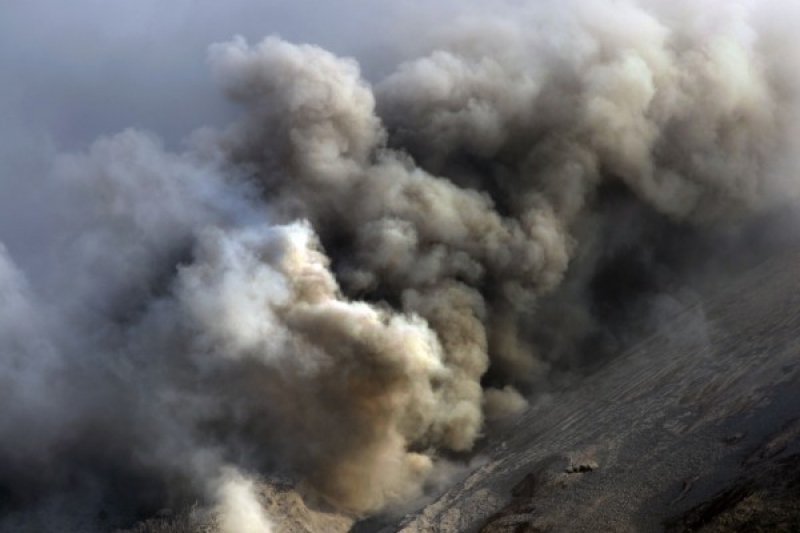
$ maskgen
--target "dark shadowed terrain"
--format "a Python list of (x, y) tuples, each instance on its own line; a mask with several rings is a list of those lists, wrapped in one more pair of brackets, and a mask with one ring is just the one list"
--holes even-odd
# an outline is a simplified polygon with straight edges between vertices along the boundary
[(795, 531), (800, 527), (800, 348), (797, 336), (800, 325), (800, 253), (790, 252), (764, 262), (720, 287), (703, 305), (705, 321), (690, 311), (676, 318), (669, 327), (608, 364), (576, 390), (545, 397), (485, 450), (486, 463), (424, 510), (383, 531), (481, 531), (486, 533), (557, 531)]

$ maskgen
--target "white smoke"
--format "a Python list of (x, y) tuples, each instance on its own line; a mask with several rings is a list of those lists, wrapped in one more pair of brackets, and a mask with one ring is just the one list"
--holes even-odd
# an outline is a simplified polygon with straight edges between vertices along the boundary
[(272, 533), (272, 528), (270, 522), (264, 511), (255, 491), (254, 483), (235, 470), (225, 471), (218, 490), (218, 502), (216, 511), (218, 518), (220, 533)]

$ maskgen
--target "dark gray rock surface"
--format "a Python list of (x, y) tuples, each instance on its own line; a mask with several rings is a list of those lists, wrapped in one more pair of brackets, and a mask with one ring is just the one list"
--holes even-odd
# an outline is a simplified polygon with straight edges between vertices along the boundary
[(769, 260), (726, 284), (703, 303), (703, 313), (685, 313), (667, 328), (606, 365), (575, 389), (540, 399), (514, 426), (489, 439), (485, 463), (423, 510), (382, 531), (424, 532), (649, 531), (741, 531), (799, 531), (800, 437), (800, 254), (790, 254)]

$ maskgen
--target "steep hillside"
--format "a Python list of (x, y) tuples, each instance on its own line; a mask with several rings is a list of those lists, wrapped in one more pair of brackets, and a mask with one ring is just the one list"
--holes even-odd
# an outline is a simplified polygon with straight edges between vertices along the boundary
[(609, 364), (575, 390), (543, 399), (486, 450), (486, 463), (419, 513), (384, 531), (423, 532), (481, 531), (487, 533), (533, 531), (659, 531), (667, 527), (673, 531), (734, 531), (746, 527), (788, 531), (798, 530), (800, 427), (800, 339), (800, 301), (799, 254), (791, 254), (765, 262), (720, 291), (703, 306), (704, 312), (684, 314), (670, 327)]

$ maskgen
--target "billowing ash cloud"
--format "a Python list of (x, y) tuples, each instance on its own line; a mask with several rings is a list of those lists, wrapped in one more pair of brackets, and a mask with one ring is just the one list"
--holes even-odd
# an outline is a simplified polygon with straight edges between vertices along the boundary
[[(192, 134), (183, 152), (169, 152), (153, 135), (131, 130), (97, 140), (85, 153), (58, 155), (40, 192), (49, 203), (41, 246), (21, 266), (4, 247), (0, 249), (0, 396), (0, 507), (3, 531), (59, 527), (81, 531), (114, 527), (183, 498), (213, 498), (225, 531), (260, 531), (271, 526), (259, 508), (252, 477), (275, 472), (297, 481), (305, 495), (359, 516), (421, 497), (444, 455), (470, 451), (490, 418), (501, 418), (525, 408), (524, 391), (547, 377), (557, 342), (574, 342), (595, 320), (585, 297), (605, 250), (636, 238), (636, 220), (656, 220), (664, 226), (721, 227), (775, 207), (797, 196), (798, 47), (782, 7), (679, 2), (636, 3), (596, 1), (500, 7), (497, 15), (475, 12), (431, 37), (431, 53), (402, 64), (374, 86), (362, 78), (357, 61), (272, 37), (252, 46), (240, 38), (210, 47), (210, 65), (228, 97), (245, 111), (241, 119), (224, 130), (202, 129)], [(623, 208), (605, 203), (611, 191), (622, 191)], [(570, 320), (556, 329), (552, 308)]]

